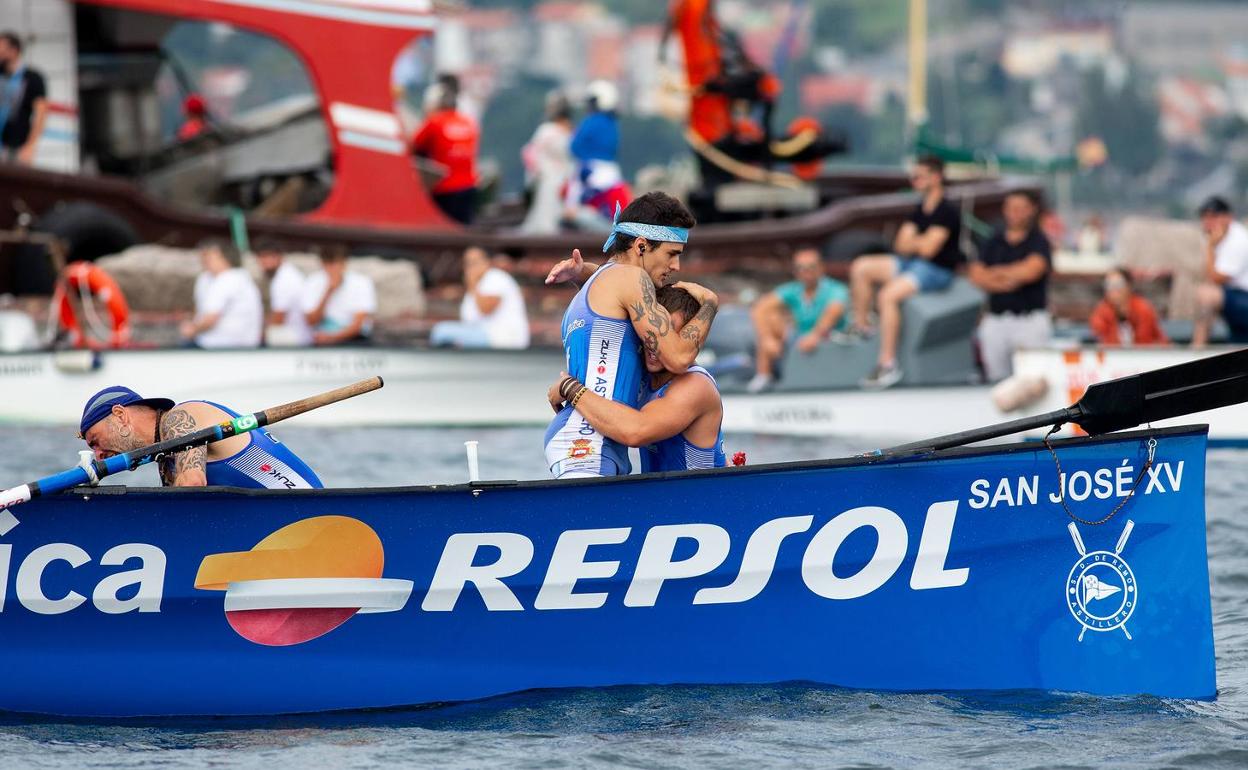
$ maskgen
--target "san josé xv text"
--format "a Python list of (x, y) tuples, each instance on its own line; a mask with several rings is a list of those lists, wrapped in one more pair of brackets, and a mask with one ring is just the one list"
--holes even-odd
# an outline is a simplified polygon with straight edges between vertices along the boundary
[(1066, 470), (1054, 475), (1017, 475), (976, 479), (970, 484), (967, 500), (968, 507), (977, 510), (1039, 505), (1042, 501), (1050, 503), (1079, 502), (1129, 497), (1133, 494), (1151, 495), (1181, 492), (1184, 472), (1184, 461), (1155, 463), (1151, 465), (1138, 464), (1123, 459), (1118, 465)]

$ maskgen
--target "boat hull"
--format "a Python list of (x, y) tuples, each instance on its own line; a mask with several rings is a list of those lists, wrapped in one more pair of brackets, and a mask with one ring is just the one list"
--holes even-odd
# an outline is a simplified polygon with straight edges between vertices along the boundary
[(1049, 498), (1059, 485), (1054, 460), (1038, 445), (955, 451), (907, 462), (833, 461), (579, 482), (504, 483), (438, 488), (304, 491), (138, 490), (107, 488), (37, 500), (13, 511), (20, 521), (0, 538), (0, 634), (10, 666), (0, 689), (0, 709), (74, 716), (274, 714), (459, 701), (536, 688), (675, 683), (765, 683), (800, 680), (857, 688), (907, 691), (1033, 689), (1211, 699), (1216, 691), (1204, 520), (1204, 430), (1186, 429), (1062, 443), (1058, 449), (1076, 514), (1099, 520), (1124, 498), (1156, 438), (1154, 471), (1105, 525), (1068, 527), (1068, 515)]
[(300, 424), (319, 426), (372, 426), (417, 425), (441, 426), (546, 425), (551, 416), (545, 390), (566, 364), (560, 351), (418, 351), (390, 348), (341, 348), (225, 350), (132, 350), (122, 351), (8, 354), (0, 357), (0, 392), (7, 394), (0, 406), (0, 421), (77, 425), (84, 400), (104, 387), (123, 383), (145, 395), (161, 395), (180, 400), (207, 398), (248, 412), (292, 401), (366, 377), (381, 376), (387, 385), (382, 390), (300, 416)]

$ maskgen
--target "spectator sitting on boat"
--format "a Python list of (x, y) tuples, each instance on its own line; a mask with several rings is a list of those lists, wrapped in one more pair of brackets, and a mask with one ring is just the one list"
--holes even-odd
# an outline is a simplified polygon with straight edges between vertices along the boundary
[(265, 341), (269, 346), (282, 347), (306, 346), (312, 344), (312, 336), (302, 309), (304, 286), (306, 278), (301, 271), (285, 259), (279, 244), (268, 238), (260, 239), (254, 244), (256, 257), (265, 280), (262, 293), (266, 311)]
[(1106, 273), (1104, 284), (1104, 297), (1089, 317), (1089, 325), (1098, 342), (1103, 345), (1119, 345), (1123, 346), (1167, 344), (1169, 340), (1161, 326), (1157, 312), (1151, 303), (1135, 291), (1130, 274), (1124, 268), (1113, 268)]
[(312, 330), (312, 340), (315, 345), (335, 345), (366, 342), (372, 332), (373, 318), (377, 310), (376, 290), (371, 278), (347, 268), (348, 255), (346, 248), (340, 245), (322, 246), (320, 256), (322, 269), (307, 278), (303, 289), (301, 307), (307, 323)]
[(756, 336), (756, 373), (747, 386), (748, 392), (757, 393), (769, 388), (775, 379), (775, 364), (783, 355), (788, 342), (795, 338), (796, 347), (803, 353), (812, 353), (835, 331), (843, 330), (847, 324), (848, 289), (843, 283), (825, 275), (825, 268), (819, 249), (806, 244), (793, 252), (793, 268), (795, 280), (781, 284), (758, 300), (751, 310)]
[(956, 268), (964, 261), (959, 246), (961, 221), (958, 209), (946, 200), (944, 194), (943, 161), (933, 156), (924, 156), (917, 161), (911, 173), (912, 187), (923, 197), (896, 235), (892, 254), (863, 255), (851, 263), (850, 278), (854, 331), (862, 335), (872, 334), (869, 317), (872, 295), (879, 286), (876, 296), (880, 339), (877, 366), (861, 383), (864, 388), (884, 388), (896, 384), (903, 376), (896, 359), (902, 321), (901, 306), (903, 301), (916, 293), (942, 291), (952, 283)]
[(988, 294), (988, 311), (981, 320), (977, 332), (980, 352), (987, 381), (996, 382), (1011, 376), (1013, 353), (1020, 349), (1046, 346), (1052, 337), (1052, 320), (1047, 308), (1047, 285), (1052, 259), (1050, 242), (1038, 226), (1041, 207), (1039, 199), (1028, 191), (1015, 191), (1007, 195), (1002, 205), (1003, 227), (986, 240), (977, 260), (970, 262), (968, 275), (969, 280)]
[(1236, 342), (1248, 341), (1248, 228), (1234, 219), (1230, 206), (1224, 198), (1214, 196), (1205, 201), (1199, 209), (1201, 227), (1207, 239), (1205, 249), (1205, 282), (1197, 288), (1198, 315), (1193, 332), (1192, 347), (1204, 347), (1208, 342), (1213, 319), (1220, 314), (1229, 326), (1232, 340)]
[(14, 31), (0, 32), (0, 69), (6, 77), (0, 92), (0, 161), (16, 162), (23, 165), (33, 165), (38, 142), (43, 133), (48, 111), (47, 89), (43, 74), (25, 64), (23, 57), (23, 42)]
[(463, 257), (463, 278), (465, 291), (460, 308), (460, 321), (439, 321), (431, 330), (430, 343), (435, 346), (452, 346), (462, 348), (524, 349), (529, 346), (530, 333), (523, 295), (517, 282), (508, 272), (491, 264), (491, 260), (483, 248), (472, 246), (465, 250)]
[[(242, 415), (227, 407), (203, 400), (194, 400), (178, 403), (166, 398), (143, 398), (126, 386), (111, 386), (99, 391), (87, 401), (81, 417), (79, 434), (98, 460), (135, 450), (162, 441), (186, 435)], [(324, 487), (315, 472), (285, 444), (279, 442), (265, 429), (260, 429), (206, 445), (202, 445), (167, 456), (158, 463), (161, 479), (164, 486), (229, 486), (249, 488), (289, 489)]]
[[(579, 251), (553, 268), (546, 283), (578, 278), (585, 281), (564, 315), (561, 332), (570, 374), (590, 385), (594, 392), (633, 408), (639, 407), (642, 369), (641, 348), (654, 353), (665, 368), (675, 373), (685, 373), (701, 349), (719, 305), (715, 293), (693, 283), (675, 284), (688, 290), (701, 307), (678, 334), (672, 332), (670, 313), (656, 298), (656, 289), (676, 270), (695, 219), (674, 197), (657, 191), (639, 197), (617, 215), (603, 250), (610, 260), (600, 269), (581, 260)], [(631, 466), (625, 446), (600, 434), (575, 408), (584, 391), (558, 412), (545, 433), (545, 453), (555, 478), (580, 478), (629, 474)]]
[(443, 76), (427, 90), (425, 104), (429, 114), (414, 136), (411, 147), (412, 154), (434, 161), (446, 169), (446, 175), (435, 184), (432, 191), (433, 200), (447, 216), (463, 225), (471, 224), (475, 214), (477, 187), (476, 158), (480, 134), (479, 128), (474, 120), (458, 110), (458, 80), (451, 76)]
[[(721, 427), (723, 411), (722, 402), (715, 380), (706, 369), (695, 365), (679, 375), (667, 370), (651, 350), (643, 356), (646, 375), (642, 379), (643, 390), (640, 410), (603, 397), (587, 388), (578, 400), (576, 410), (602, 435), (631, 447), (639, 447), (642, 472), (674, 471), (721, 467), (726, 464)], [(680, 332), (687, 321), (697, 315), (700, 305), (687, 290), (666, 285), (656, 291), (656, 301), (670, 312), (672, 334)], [(548, 399), (556, 413), (585, 386), (581, 381), (563, 372), (548, 391)]]
[(220, 239), (209, 239), (200, 244), (200, 255), (203, 272), (197, 277), (194, 288), (195, 315), (193, 320), (181, 324), (181, 335), (188, 344), (203, 348), (257, 348), (261, 343), (264, 323), (262, 302), (259, 291), (250, 274), (241, 267), (241, 254), (231, 241)]

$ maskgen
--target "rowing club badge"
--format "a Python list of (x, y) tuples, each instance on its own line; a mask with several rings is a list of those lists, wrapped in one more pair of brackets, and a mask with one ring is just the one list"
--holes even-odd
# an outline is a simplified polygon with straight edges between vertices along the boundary
[(1133, 613), (1138, 602), (1138, 585), (1133, 572), (1125, 560), (1120, 556), (1134, 527), (1133, 520), (1128, 520), (1113, 552), (1103, 550), (1088, 552), (1074, 521), (1067, 525), (1080, 557), (1071, 570), (1066, 583), (1066, 601), (1071, 612), (1082, 627), (1078, 640), (1082, 641), (1087, 630), (1106, 633), (1120, 628), (1129, 641), (1132, 637), (1125, 625)]

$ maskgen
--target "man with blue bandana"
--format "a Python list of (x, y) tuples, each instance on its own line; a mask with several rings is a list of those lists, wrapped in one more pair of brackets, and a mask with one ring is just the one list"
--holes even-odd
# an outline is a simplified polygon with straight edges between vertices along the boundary
[(715, 293), (693, 283), (678, 283), (697, 300), (700, 309), (678, 332), (674, 330), (669, 312), (656, 298), (656, 291), (678, 267), (694, 218), (680, 202), (662, 192), (651, 192), (636, 199), (616, 215), (611, 234), (603, 247), (610, 260), (598, 270), (582, 263), (578, 251), (560, 266), (573, 275), (584, 269), (592, 273), (572, 301), (564, 317), (561, 332), (567, 359), (567, 372), (583, 384), (576, 393), (567, 394), (567, 405), (560, 409), (545, 435), (545, 452), (553, 477), (565, 479), (629, 474), (631, 468), (626, 445), (602, 435), (575, 407), (587, 392), (636, 408), (640, 404), (643, 369), (642, 348), (654, 355), (668, 371), (681, 374), (689, 368), (704, 343), (719, 304)]
[[(691, 366), (684, 374), (675, 374), (663, 368), (656, 357), (647, 352), (643, 358), (647, 375), (643, 380), (642, 406), (638, 410), (586, 391), (576, 408), (598, 430), (608, 437), (631, 447), (639, 447), (642, 473), (723, 467), (726, 463), (722, 431), (723, 402), (713, 376), (701, 366)], [(666, 285), (657, 291), (658, 301), (669, 311), (674, 328), (679, 331), (701, 308), (686, 290)], [(581, 383), (563, 372), (549, 390), (548, 397), (553, 409), (560, 410), (566, 393), (579, 389)]]
[[(125, 386), (112, 386), (99, 391), (86, 402), (81, 419), (79, 435), (99, 460), (188, 434), (242, 415), (229, 408), (209, 401), (190, 401), (178, 403), (166, 398), (144, 398)], [(191, 448), (161, 459), (159, 467), (162, 483), (167, 486), (224, 486), (277, 489), (322, 488), (322, 483), (309, 466), (264, 428), (209, 444)]]

